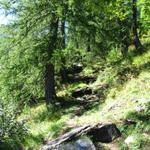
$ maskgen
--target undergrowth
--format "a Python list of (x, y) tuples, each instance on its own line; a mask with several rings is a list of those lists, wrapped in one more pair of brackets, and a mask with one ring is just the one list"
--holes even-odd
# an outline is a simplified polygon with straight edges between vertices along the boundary
[[(25, 108), (23, 114), (19, 117), (22, 119), (26, 119), (28, 123), (27, 123), (30, 134), (23, 143), (25, 147), (37, 147), (48, 140), (51, 140), (56, 137), (60, 135), (69, 129), (80, 125), (87, 124), (91, 124), (101, 122), (113, 122), (117, 124), (123, 134), (121, 139), (119, 141), (120, 145), (120, 149), (126, 149), (127, 147), (132, 150), (143, 149), (150, 146), (150, 141), (150, 102), (150, 48), (148, 45), (145, 50), (142, 54), (138, 54), (131, 49), (128, 58), (124, 59), (116, 50), (109, 54), (107, 60), (99, 61), (95, 59), (92, 64), (87, 65), (81, 73), (82, 75), (86, 76), (91, 75), (97, 77), (97, 80), (93, 83), (86, 84), (84, 83), (77, 83), (64, 85), (62, 89), (57, 94), (58, 96), (63, 97), (61, 101), (66, 100), (66, 105), (60, 105), (55, 113), (49, 112), (47, 110), (45, 104), (40, 104), (31, 108), (27, 107)], [(101, 103), (96, 107), (91, 108), (93, 109), (84, 110), (84, 113), (80, 116), (74, 115), (75, 110), (79, 109), (79, 105), (71, 100), (71, 92), (79, 88), (90, 87), (98, 90), (102, 90), (101, 89), (98, 88), (104, 85), (108, 85), (108, 88), (102, 91), (104, 96), (103, 103)], [(124, 124), (124, 120), (128, 119), (137, 122), (133, 125), (128, 125)], [(124, 142), (128, 137), (132, 137), (132, 142), (128, 144)]]

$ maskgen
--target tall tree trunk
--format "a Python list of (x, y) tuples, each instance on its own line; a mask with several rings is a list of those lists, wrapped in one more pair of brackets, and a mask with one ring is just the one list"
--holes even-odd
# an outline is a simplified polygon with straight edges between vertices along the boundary
[[(61, 48), (62, 50), (66, 48), (66, 33), (67, 35), (66, 30), (66, 26), (65, 28), (66, 22), (66, 17), (68, 10), (68, 4), (63, 1), (62, 2), (63, 7), (64, 5), (64, 9), (62, 13), (63, 17), (61, 21), (61, 38), (62, 36), (61, 43)], [(62, 82), (66, 82), (67, 80), (66, 68), (65, 67), (66, 62), (65, 58), (62, 57), (61, 61), (62, 65), (62, 67), (60, 71), (61, 78)]]
[(55, 100), (54, 102), (56, 96), (55, 87), (55, 75), (54, 77), (55, 72), (54, 65), (50, 62), (53, 52), (56, 48), (57, 40), (58, 24), (58, 19), (54, 16), (51, 21), (50, 27), (50, 31), (49, 46), (47, 50), (48, 58), (45, 70), (45, 98), (47, 106), (51, 104), (54, 104)]
[(133, 18), (133, 33), (134, 37), (133, 41), (136, 49), (143, 47), (142, 46), (142, 45), (139, 38), (138, 34), (138, 30), (137, 17), (137, 0), (132, 0), (132, 4)]
[(65, 20), (62, 20), (61, 23), (61, 27), (62, 41), (62, 49), (65, 49), (66, 45), (66, 39), (65, 26)]
[[(66, 38), (65, 25), (65, 20), (62, 20), (61, 23), (61, 38), (62, 36), (61, 43), (61, 48), (62, 50), (66, 48)], [(65, 67), (65, 63), (66, 63), (64, 58), (61, 59), (62, 67), (60, 71), (62, 82), (66, 82), (67, 80), (67, 76)]]
[(47, 64), (46, 66), (45, 81), (45, 95), (46, 103), (47, 105), (52, 104), (54, 104), (55, 101), (54, 100), (56, 95), (55, 90), (55, 86), (54, 71), (54, 65), (50, 63), (51, 64)]

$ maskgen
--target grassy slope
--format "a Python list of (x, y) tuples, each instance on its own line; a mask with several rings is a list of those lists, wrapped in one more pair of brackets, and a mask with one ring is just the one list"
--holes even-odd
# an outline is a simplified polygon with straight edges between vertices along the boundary
[[(92, 84), (88, 85), (94, 88), (98, 85), (105, 84), (109, 84), (109, 89), (105, 90), (104, 94), (105, 96), (105, 102), (94, 107), (90, 110), (85, 111), (81, 116), (76, 116), (71, 119), (71, 117), (75, 109), (79, 106), (73, 105), (70, 107), (63, 108), (59, 108), (55, 111), (56, 113), (47, 112), (44, 104), (40, 104), (37, 106), (31, 108), (26, 108), (21, 118), (28, 120), (28, 127), (31, 134), (29, 136), (25, 141), (24, 145), (27, 147), (35, 147), (41, 144), (46, 139), (51, 139), (59, 135), (65, 131), (69, 128), (77, 125), (90, 124), (101, 122), (115, 122), (119, 127), (123, 134), (122, 138), (119, 140), (120, 148), (125, 149), (126, 145), (125, 145), (124, 141), (128, 136), (132, 136), (134, 138), (133, 143), (129, 145), (129, 149), (142, 149), (143, 145), (145, 149), (150, 143), (150, 112), (149, 108), (150, 98), (150, 51), (147, 45), (147, 51), (141, 55), (137, 55), (131, 52), (130, 53), (133, 59), (120, 61), (120, 57), (118, 57), (113, 53), (108, 57), (107, 64), (102, 64), (98, 62), (93, 62), (92, 67), (85, 68), (82, 74), (92, 74), (92, 70), (94, 67), (97, 71), (96, 76), (98, 77), (96, 82)], [(87, 86), (85, 84), (77, 84), (73, 85), (69, 85), (66, 89), (58, 93), (62, 95), (68, 94), (74, 89), (80, 87)], [(137, 124), (128, 126), (123, 123), (124, 119), (129, 119), (133, 120), (137, 122)], [(115, 62), (111, 62), (112, 56), (114, 61)], [(142, 109), (139, 112), (138, 109)]]

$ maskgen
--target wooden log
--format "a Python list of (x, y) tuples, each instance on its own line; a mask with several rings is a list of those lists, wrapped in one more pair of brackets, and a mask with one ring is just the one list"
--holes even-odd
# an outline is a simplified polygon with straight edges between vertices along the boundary
[(58, 148), (60, 144), (64, 143), (65, 142), (70, 141), (74, 139), (78, 138), (84, 135), (89, 135), (93, 140), (101, 142), (111, 142), (114, 138), (114, 137), (116, 138), (120, 136), (121, 136), (121, 134), (119, 130), (116, 126), (116, 125), (111, 123), (107, 124), (99, 124), (101, 123), (94, 125), (87, 125), (73, 129), (73, 130), (61, 136), (54, 140), (49, 142), (40, 149), (43, 150), (53, 150)]

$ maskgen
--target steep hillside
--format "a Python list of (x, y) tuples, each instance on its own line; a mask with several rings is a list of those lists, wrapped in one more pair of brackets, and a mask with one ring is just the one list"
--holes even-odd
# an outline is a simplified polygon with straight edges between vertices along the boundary
[[(73, 78), (77, 78), (82, 79), (71, 83), (65, 84), (62, 89), (58, 91), (59, 100), (58, 105), (53, 113), (51, 112), (47, 112), (45, 104), (41, 103), (30, 108), (25, 108), (23, 114), (20, 118), (22, 119), (26, 119), (30, 133), (29, 137), (25, 141), (23, 144), (27, 147), (37, 147), (48, 140), (50, 140), (75, 127), (80, 125), (87, 124), (92, 124), (100, 122), (112, 122), (116, 123), (122, 133), (122, 137), (113, 143), (104, 145), (105, 148), (114, 150), (121, 149), (126, 149), (127, 147), (132, 150), (136, 150), (141, 149), (145, 150), (149, 148), (150, 144), (150, 61), (150, 53), (149, 46), (145, 46), (147, 47), (142, 54), (137, 54), (131, 49), (128, 59), (124, 59), (119, 56), (113, 54), (109, 55), (107, 59), (107, 63), (104, 61), (96, 59), (91, 62), (79, 73), (71, 75)], [(89, 82), (84, 82), (87, 81), (87, 77), (90, 77)], [(83, 77), (86, 77), (86, 80), (83, 80)], [(115, 59), (110, 59), (113, 57)]]

